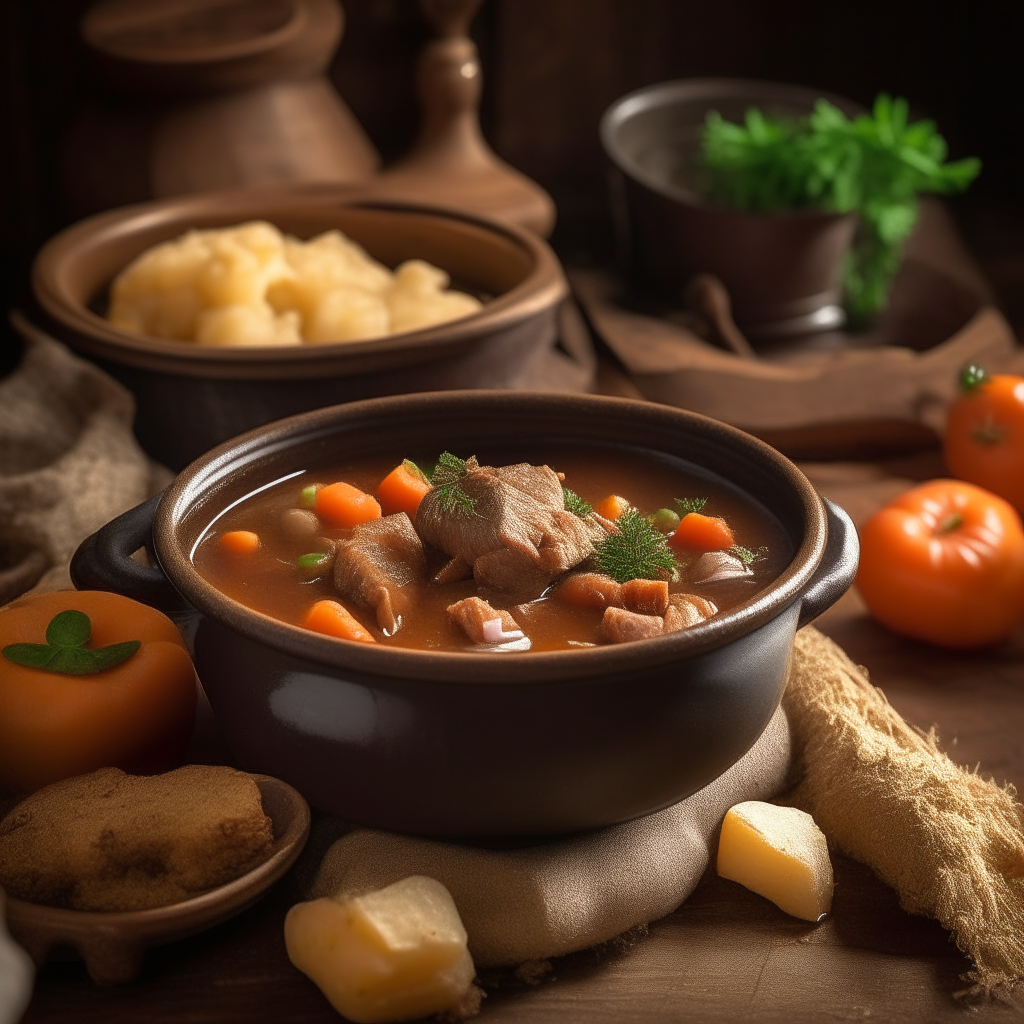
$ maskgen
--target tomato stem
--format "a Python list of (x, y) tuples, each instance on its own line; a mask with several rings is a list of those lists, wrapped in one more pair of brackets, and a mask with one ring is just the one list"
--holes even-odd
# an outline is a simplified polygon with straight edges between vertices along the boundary
[(960, 372), (959, 379), (961, 390), (966, 393), (971, 393), (979, 389), (986, 380), (988, 375), (983, 367), (977, 364), (971, 363), (965, 366)]
[(951, 532), (961, 527), (964, 521), (963, 516), (959, 513), (951, 513), (940, 522), (938, 526), (938, 533), (943, 534)]

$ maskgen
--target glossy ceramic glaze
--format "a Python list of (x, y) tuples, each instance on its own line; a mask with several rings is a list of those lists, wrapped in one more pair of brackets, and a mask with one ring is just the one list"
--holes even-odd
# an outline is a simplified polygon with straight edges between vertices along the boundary
[[(243, 767), (276, 775), (296, 786), (313, 804), (354, 822), (425, 835), (526, 836), (579, 831), (650, 813), (695, 792), (733, 764), (759, 737), (781, 699), (795, 629), (832, 603), (851, 583), (857, 564), (856, 533), (844, 513), (825, 505), (798, 469), (772, 448), (724, 424), (667, 407), (619, 399), (492, 392), (461, 392), (402, 396), (316, 411), (248, 433), (188, 466), (166, 493), (107, 526), (80, 548), (71, 569), (77, 586), (117, 590), (172, 610), (176, 603), (199, 613), (192, 632), (197, 669), (230, 747)], [(255, 489), (329, 458), (332, 451), (371, 454), (408, 448), (466, 450), (511, 438), (530, 445), (549, 438), (620, 446), (681, 458), (740, 487), (782, 525), (796, 555), (780, 577), (737, 608), (688, 630), (632, 644), (515, 655), (409, 650), (334, 640), (264, 616), (223, 596), (196, 572), (189, 555), (220, 512)], [(151, 538), (160, 568), (143, 570), (128, 555)]]
[[(371, 396), (446, 388), (527, 386), (556, 341), (556, 314), (568, 290), (558, 261), (546, 243), (528, 231), (475, 216), (402, 202), (375, 202), (330, 185), (212, 193), (155, 201), (99, 214), (62, 231), (41, 250), (33, 267), (33, 288), (45, 327), (126, 384), (137, 397), (136, 433), (146, 451), (175, 470), (213, 446), (252, 427), (305, 410)], [(134, 258), (154, 244), (177, 237), (189, 229), (225, 226), (262, 218), (303, 239), (337, 227), (389, 267), (418, 256), (448, 271), (456, 285), (488, 298), (480, 312), (449, 323), (369, 341), (246, 348), (209, 347), (137, 335), (115, 328), (102, 314), (110, 281)]]
[(613, 204), (624, 259), (637, 280), (681, 297), (688, 282), (697, 274), (709, 273), (721, 278), (729, 291), (736, 323), (753, 339), (820, 331), (843, 325), (840, 271), (856, 227), (854, 218), (812, 210), (751, 214), (712, 204), (700, 194), (699, 149), (706, 113), (715, 109), (728, 121), (741, 122), (747, 109), (755, 106), (771, 116), (797, 116), (809, 113), (820, 96), (854, 116), (861, 109), (846, 99), (819, 91), (776, 83), (747, 80), (697, 78), (651, 85), (621, 98), (606, 111), (601, 123), (602, 144), (613, 166)]

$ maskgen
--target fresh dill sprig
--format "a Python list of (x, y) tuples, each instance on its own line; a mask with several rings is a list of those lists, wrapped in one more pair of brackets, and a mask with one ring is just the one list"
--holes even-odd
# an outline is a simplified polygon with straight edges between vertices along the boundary
[(573, 491), (563, 485), (562, 489), (564, 498), (564, 508), (580, 518), (585, 518), (593, 511), (593, 507)]
[(466, 470), (466, 461), (445, 450), (439, 457), (430, 481), (437, 492), (437, 501), (438, 509), (441, 513), (458, 515), (473, 514), (477, 500), (465, 492), (461, 482)]
[(746, 567), (752, 564), (762, 560), (767, 556), (767, 548), (763, 546), (753, 550), (747, 548), (740, 545), (734, 545), (726, 549), (727, 553), (732, 555), (740, 560)]
[(701, 498), (692, 498), (674, 499), (680, 518), (691, 513), (700, 513), (708, 502), (708, 497)]
[(625, 583), (633, 579), (659, 579), (672, 572), (676, 567), (676, 561), (667, 544), (666, 537), (635, 509), (629, 509), (615, 521), (619, 532), (608, 537), (597, 546), (596, 561), (599, 570), (619, 583)]

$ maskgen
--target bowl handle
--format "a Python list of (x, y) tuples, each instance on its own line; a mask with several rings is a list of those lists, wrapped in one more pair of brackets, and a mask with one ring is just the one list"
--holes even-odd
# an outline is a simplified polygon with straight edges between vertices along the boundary
[(828, 535), (822, 559), (803, 596), (798, 626), (806, 625), (834, 604), (852, 584), (858, 570), (860, 549), (858, 536), (855, 526), (845, 510), (827, 498), (822, 498), (827, 517)]
[(187, 606), (160, 568), (143, 566), (131, 557), (134, 552), (150, 542), (154, 517), (161, 498), (161, 493), (112, 520), (81, 543), (70, 562), (70, 575), (75, 587), (80, 590), (89, 589), (115, 592), (165, 611), (179, 610)]

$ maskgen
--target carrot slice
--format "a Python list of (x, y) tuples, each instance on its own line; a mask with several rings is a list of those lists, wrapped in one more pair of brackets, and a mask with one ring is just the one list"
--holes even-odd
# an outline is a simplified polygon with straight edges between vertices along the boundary
[(320, 488), (316, 493), (316, 511), (334, 526), (344, 528), (351, 528), (361, 523), (381, 518), (381, 506), (373, 496), (345, 482), (337, 482)]
[(642, 614), (657, 615), (664, 615), (668, 607), (669, 601), (668, 582), (660, 580), (634, 579), (622, 585), (620, 590), (621, 604), (628, 610)]
[(735, 544), (733, 533), (725, 520), (719, 517), (706, 516), (700, 513), (689, 513), (683, 517), (678, 527), (670, 539), (670, 543), (693, 550), (704, 552), (719, 550), (731, 547)]
[(612, 494), (603, 499), (598, 505), (597, 510), (598, 514), (607, 519), (612, 520), (616, 520), (626, 511), (630, 508), (630, 503), (624, 498), (618, 495)]
[(302, 622), (304, 628), (337, 638), (356, 641), (376, 643), (375, 637), (365, 629), (343, 605), (333, 600), (322, 600), (315, 603), (308, 611)]
[(239, 530), (229, 532), (222, 535), (218, 542), (222, 549), (234, 555), (250, 555), (256, 552), (260, 546), (260, 541), (257, 534), (251, 531)]
[(580, 573), (569, 577), (559, 585), (555, 593), (558, 599), (574, 606), (602, 608), (620, 603), (620, 585), (609, 577), (595, 573)]
[(414, 521), (421, 499), (431, 490), (431, 484), (414, 464), (403, 462), (388, 474), (381, 482), (376, 491), (376, 495), (386, 514), (404, 512)]

